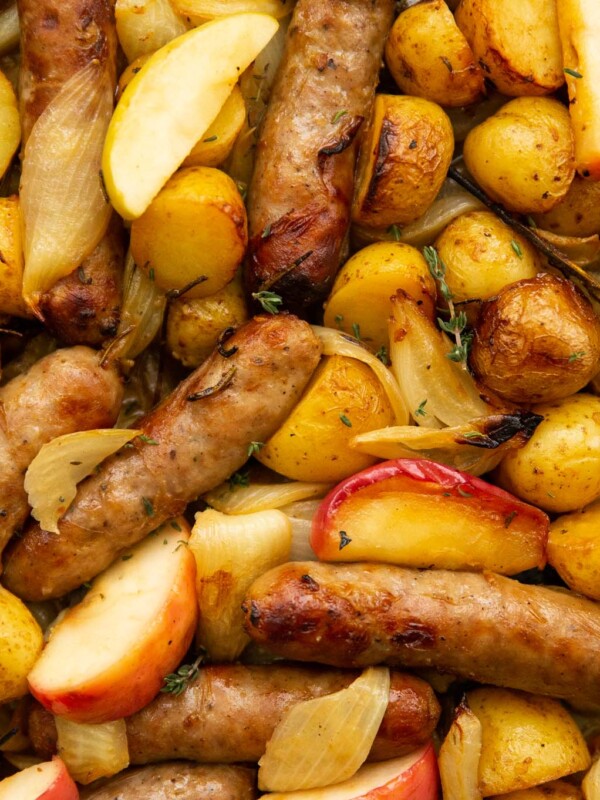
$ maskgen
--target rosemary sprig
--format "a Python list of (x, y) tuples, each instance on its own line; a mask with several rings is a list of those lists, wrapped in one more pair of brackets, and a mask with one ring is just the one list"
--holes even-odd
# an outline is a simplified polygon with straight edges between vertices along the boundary
[(164, 679), (164, 684), (160, 690), (163, 693), (169, 693), (177, 696), (185, 690), (188, 684), (196, 678), (199, 672), (200, 666), (204, 659), (206, 654), (203, 650), (192, 664), (181, 665), (175, 673), (168, 674)]
[(252, 298), (258, 301), (265, 311), (271, 314), (279, 314), (279, 308), (283, 303), (282, 297), (274, 292), (270, 291), (261, 291), (252, 294)]
[(438, 285), (440, 293), (447, 303), (451, 319), (447, 321), (438, 318), (438, 323), (441, 329), (454, 337), (455, 344), (451, 351), (446, 355), (453, 362), (460, 363), (465, 369), (468, 356), (469, 348), (473, 336), (465, 331), (467, 320), (466, 314), (463, 310), (457, 314), (453, 301), (453, 295), (446, 281), (446, 266), (440, 257), (435, 247), (426, 245), (423, 249), (423, 254), (428, 266), (430, 273)]

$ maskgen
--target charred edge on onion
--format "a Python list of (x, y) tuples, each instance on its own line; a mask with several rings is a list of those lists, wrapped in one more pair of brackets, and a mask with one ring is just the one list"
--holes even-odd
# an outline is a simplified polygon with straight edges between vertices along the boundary
[(516, 436), (520, 436), (524, 442), (529, 440), (544, 417), (529, 411), (518, 411), (510, 414), (498, 415), (491, 415), (481, 425), (481, 436), (469, 436), (464, 434), (456, 437), (457, 444), (466, 444), (484, 449), (496, 449)]

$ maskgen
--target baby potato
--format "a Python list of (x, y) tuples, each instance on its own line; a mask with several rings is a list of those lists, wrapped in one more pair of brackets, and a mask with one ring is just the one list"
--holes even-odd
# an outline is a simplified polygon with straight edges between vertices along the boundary
[(453, 155), (454, 139), (451, 122), (441, 107), (424, 98), (377, 94), (369, 128), (365, 135), (359, 158), (357, 188), (352, 209), (352, 221), (377, 228), (385, 228), (395, 224), (403, 225), (419, 218), (433, 202), (445, 179)]
[(497, 294), (506, 286), (517, 281), (534, 277), (541, 267), (540, 260), (535, 248), (489, 211), (472, 211), (455, 218), (434, 242), (440, 257), (446, 266), (446, 281), (457, 301), (477, 299), (487, 299)]
[(539, 228), (564, 236), (584, 237), (600, 234), (600, 182), (583, 179), (576, 173), (566, 195), (549, 212), (532, 215), (534, 221)]
[(483, 797), (529, 788), (586, 769), (592, 761), (585, 741), (574, 720), (558, 700), (506, 689), (488, 687), (467, 692), (468, 705), (482, 724), (482, 747), (479, 768), (479, 786)]
[(173, 356), (187, 367), (194, 368), (204, 361), (214, 349), (222, 332), (228, 328), (236, 328), (248, 319), (248, 312), (240, 274), (217, 293), (208, 297), (189, 300), (185, 296), (170, 303), (168, 311), (166, 331), (168, 346)]
[(397, 242), (379, 242), (371, 245), (359, 251), (349, 259), (338, 273), (325, 307), (324, 322), (326, 326), (340, 329), (350, 334), (357, 335), (375, 351), (388, 346), (388, 319), (391, 313), (391, 297), (399, 289), (403, 289), (420, 304), (422, 310), (433, 322), (435, 309), (436, 286), (423, 257), (417, 249), (409, 245)]
[(0, 71), (0, 178), (4, 175), (9, 166), (21, 140), (21, 127), (17, 99), (11, 81)]
[(486, 74), (503, 94), (511, 96), (551, 94), (564, 83), (563, 65), (557, 18), (556, 4), (547, 0), (504, 0), (500, 3), (496, 0), (461, 0), (456, 13), (456, 21), (472, 48), (475, 56)]
[(534, 406), (532, 411), (545, 417), (530, 439), (521, 449), (509, 451), (497, 469), (497, 482), (505, 489), (546, 511), (560, 514), (580, 509), (600, 498), (600, 398), (586, 393), (580, 393), (554, 403)]
[(351, 449), (348, 443), (356, 434), (391, 425), (393, 414), (389, 402), (378, 380), (369, 367), (354, 359), (343, 356), (333, 356), (322, 361), (304, 394), (284, 424), (255, 455), (261, 463), (286, 477), (301, 481), (335, 483), (375, 463), (378, 459)]
[(591, 304), (570, 281), (557, 276), (540, 275), (533, 278), (508, 285), (495, 297), (487, 301), (481, 306), (470, 356), (470, 365), (477, 378), (500, 397), (511, 402), (525, 404), (555, 401), (569, 396), (583, 388), (600, 369), (600, 321)]
[(404, 93), (426, 98), (443, 106), (459, 107), (475, 103), (484, 93), (484, 74), (463, 34), (458, 27), (450, 10), (444, 0), (427, 0), (410, 7), (399, 15), (390, 33), (385, 50), (386, 61), (393, 78)]
[(41, 629), (22, 601), (0, 586), (0, 704), (26, 695), (28, 690), (27, 677), (42, 650), (43, 636)]
[(532, 788), (516, 791), (501, 795), (502, 800), (583, 800), (583, 795), (579, 787), (575, 786), (564, 781), (553, 781)]
[(125, 90), (133, 78), (141, 69), (144, 64), (148, 61), (152, 54), (153, 53), (147, 53), (140, 56), (133, 61), (124, 69), (119, 78), (117, 89), (116, 100), (118, 101)]
[(185, 294), (186, 299), (210, 296), (219, 291), (233, 278), (244, 255), (248, 239), (246, 211), (243, 200), (234, 181), (222, 171), (207, 167), (189, 167), (176, 173), (159, 193), (142, 216), (134, 220), (131, 227), (131, 251), (137, 265), (148, 273), (165, 290), (180, 289), (202, 276), (207, 278)]
[(508, 209), (525, 214), (548, 211), (566, 195), (575, 173), (573, 136), (568, 111), (561, 103), (551, 98), (523, 97), (509, 102), (468, 134), (464, 144), (464, 159), (469, 170), (480, 185), (492, 198), (504, 204)]
[(246, 116), (246, 106), (240, 88), (236, 84), (216, 118), (183, 162), (183, 167), (196, 166), (218, 167), (227, 159), (244, 124)]
[(579, 512), (559, 517), (551, 524), (547, 548), (548, 561), (570, 588), (595, 600), (600, 600), (600, 503), (596, 502)]
[(22, 228), (18, 195), (0, 198), (0, 272), (0, 313), (22, 317), (30, 317), (31, 313), (22, 296), (23, 280), (23, 269)]

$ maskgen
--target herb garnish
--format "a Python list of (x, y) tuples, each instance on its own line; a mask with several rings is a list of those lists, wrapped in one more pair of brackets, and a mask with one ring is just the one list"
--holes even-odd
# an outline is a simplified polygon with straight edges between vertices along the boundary
[(566, 67), (563, 71), (568, 75), (569, 75), (574, 78), (579, 79), (583, 77), (583, 75), (574, 69)]
[(232, 491), (236, 486), (244, 487), (248, 487), (250, 483), (249, 472), (241, 470), (232, 474), (229, 479), (229, 486)]
[(274, 314), (279, 313), (279, 308), (283, 303), (282, 297), (274, 292), (268, 291), (259, 291), (261, 292), (252, 293), (252, 298), (258, 301), (264, 310), (269, 313)]
[(336, 124), (342, 117), (348, 114), (348, 110), (338, 110), (333, 116), (331, 120), (331, 124)]
[(386, 366), (389, 366), (390, 362), (386, 346), (381, 346), (375, 354), (378, 359)]
[(523, 258), (523, 254), (522, 249), (518, 242), (512, 238), (511, 242), (511, 246), (513, 250), (519, 258)]
[(414, 416), (426, 416), (427, 412), (425, 410), (425, 406), (427, 403), (427, 399), (426, 399), (422, 401), (421, 402), (418, 407), (415, 411)]
[(350, 419), (344, 414), (339, 414), (339, 418), (344, 425), (348, 427), (352, 427), (352, 423)]
[(361, 340), (360, 325), (357, 323), (353, 323), (351, 327), (352, 327), (352, 331), (353, 335), (356, 339), (360, 341)]
[(140, 434), (137, 438), (141, 441), (146, 444), (153, 445), (155, 446), (159, 444), (159, 442), (145, 434)]
[(142, 502), (145, 512), (147, 516), (154, 516), (154, 508), (151, 500), (144, 496), (142, 496)]
[(181, 694), (186, 688), (188, 684), (198, 676), (199, 668), (205, 657), (205, 652), (201, 652), (193, 664), (182, 665), (175, 673), (168, 674), (164, 679), (164, 684), (160, 690), (163, 693), (169, 693), (176, 696)]
[(571, 353), (568, 359), (569, 363), (575, 362), (576, 361), (582, 358), (586, 355), (586, 351), (579, 351)]
[(265, 445), (263, 442), (257, 441), (251, 441), (248, 447), (248, 458), (259, 452)]
[(393, 224), (388, 227), (387, 232), (391, 234), (394, 237), (395, 241), (400, 241), (401, 236), (403, 232), (397, 224)]

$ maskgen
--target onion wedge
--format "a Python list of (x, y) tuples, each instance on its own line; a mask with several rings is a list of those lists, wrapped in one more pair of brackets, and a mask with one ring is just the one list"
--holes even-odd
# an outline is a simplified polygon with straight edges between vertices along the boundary
[(97, 465), (132, 439), (141, 434), (140, 430), (104, 429), (96, 429), (63, 435), (56, 438), (44, 445), (27, 470), (24, 483), (33, 515), (37, 519), (44, 530), (59, 534), (58, 521), (68, 508), (75, 496), (77, 483), (92, 474)]
[(264, 13), (279, 19), (288, 16), (292, 10), (292, 5), (286, 0), (173, 0), (173, 5), (180, 14), (209, 19), (241, 13)]
[(133, 359), (146, 349), (155, 337), (162, 325), (166, 304), (165, 294), (148, 276), (145, 271), (138, 268), (129, 252), (125, 265), (123, 302), (119, 327), (116, 339), (117, 343), (111, 355), (115, 357)]
[(293, 502), (305, 500), (311, 498), (323, 498), (332, 487), (332, 484), (314, 483), (309, 483), (297, 481), (282, 483), (258, 483), (253, 481), (247, 486), (232, 486), (228, 481), (222, 484), (202, 497), (208, 505), (225, 514), (243, 514), (272, 509), (276, 509)]
[(465, 703), (461, 703), (456, 709), (454, 720), (440, 749), (438, 760), (444, 800), (482, 800), (482, 795), (479, 789), (478, 778), (479, 763), (482, 749), (482, 729), (481, 722)]
[(498, 413), (499, 409), (484, 399), (471, 375), (459, 365), (447, 357), (452, 348), (450, 341), (422, 312), (414, 300), (405, 292), (401, 290), (392, 298), (392, 317), (390, 323), (390, 354), (393, 372), (405, 402), (417, 424), (424, 427), (433, 428), (462, 425), (473, 419)]
[(581, 786), (585, 800), (600, 800), (600, 760), (596, 760), (584, 777)]
[(100, 168), (103, 145), (113, 107), (113, 95), (108, 73), (93, 61), (68, 80), (34, 125), (25, 148), (20, 189), (21, 206), (23, 215), (25, 265), (23, 279), (23, 296), (33, 310), (37, 310), (40, 295), (73, 270), (91, 253), (106, 231), (112, 211), (104, 190)]
[(71, 776), (80, 784), (87, 784), (99, 778), (112, 776), (129, 766), (129, 755), (125, 719), (120, 719), (115, 721), (99, 724), (76, 723), (56, 716), (55, 720), (58, 736), (58, 753), (65, 763)]
[(282, 792), (326, 786), (346, 780), (356, 772), (366, 759), (388, 704), (390, 679), (388, 668), (370, 667), (346, 689), (318, 698), (296, 704), (283, 715), (267, 745), (266, 752), (259, 762), (258, 785), (261, 790)]
[(170, 41), (186, 32), (188, 27), (183, 19), (177, 14), (169, 0), (116, 0), (115, 11), (117, 34), (122, 48), (127, 58), (130, 63), (141, 56), (150, 54), (158, 50)]

